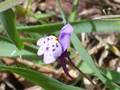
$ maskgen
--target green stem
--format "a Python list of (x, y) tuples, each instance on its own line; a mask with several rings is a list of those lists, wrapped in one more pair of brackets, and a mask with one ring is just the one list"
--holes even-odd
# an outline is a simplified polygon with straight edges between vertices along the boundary
[(60, 0), (56, 0), (57, 5), (59, 8), (61, 12), (62, 20), (63, 18), (63, 23), (66, 24), (67, 23), (66, 16), (61, 5)]
[(77, 8), (79, 0), (74, 0), (71, 13), (69, 17), (69, 21), (71, 22), (75, 21), (75, 19), (77, 15)]

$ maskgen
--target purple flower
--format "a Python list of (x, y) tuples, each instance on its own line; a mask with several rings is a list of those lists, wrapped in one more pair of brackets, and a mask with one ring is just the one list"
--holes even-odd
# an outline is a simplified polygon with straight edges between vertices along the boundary
[(66, 58), (67, 56), (69, 60), (70, 58), (68, 56), (67, 52), (67, 48), (68, 48), (70, 44), (70, 39), (72, 31), (73, 33), (73, 28), (70, 24), (66, 24), (60, 31), (59, 37), (58, 38), (52, 35), (42, 38), (38, 40), (37, 44), (39, 48), (38, 53), (37, 51), (38, 56), (44, 55), (42, 56), (44, 57), (43, 60), (45, 64), (49, 64), (55, 62), (57, 58), (58, 60), (59, 58), (62, 67), (63, 67), (65, 73), (71, 78), (72, 78), (69, 74), (67, 69), (66, 66)]
[(60, 34), (58, 40), (57, 37), (56, 37), (52, 35), (42, 38), (38, 40), (37, 45), (40, 47), (37, 54), (38, 54), (38, 56), (44, 55), (44, 59), (43, 59), (45, 64), (49, 64), (52, 63), (60, 56), (66, 51), (69, 46), (70, 42), (71, 33), (73, 32), (73, 27), (69, 24), (67, 24), (61, 29)]

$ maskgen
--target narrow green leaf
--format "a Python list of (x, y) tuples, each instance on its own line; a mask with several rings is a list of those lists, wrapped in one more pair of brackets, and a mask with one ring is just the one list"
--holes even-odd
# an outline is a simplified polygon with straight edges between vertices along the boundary
[(6, 0), (4, 1), (0, 1), (0, 12), (2, 12), (11, 8), (17, 5), (22, 3), (24, 0)]
[[(25, 49), (19, 51), (16, 47), (16, 46), (8, 42), (1, 40), (0, 41), (0, 57), (2, 56), (6, 56), (9, 57), (7, 56), (11, 57), (20, 56), (20, 55), (22, 56), (25, 55), (23, 56), (28, 55), (35, 55), (35, 54), (27, 50), (23, 50)], [(15, 53), (12, 55), (12, 54), (14, 51)]]
[(25, 44), (24, 49), (31, 52), (35, 54), (37, 54), (37, 50), (38, 50), (36, 46), (34, 45), (26, 45)]
[(100, 68), (101, 71), (111, 80), (116, 83), (120, 84), (120, 72), (115, 71), (107, 69), (104, 69)]
[(12, 41), (13, 41), (18, 48), (18, 49), (22, 49), (23, 47), (23, 45), (20, 38), (18, 33), (16, 29), (15, 15), (13, 11), (11, 10), (13, 9), (10, 9), (5, 11), (1, 13), (0, 12), (0, 17), (4, 26), (4, 27)]
[(89, 20), (87, 21), (83, 21), (79, 23), (75, 23), (77, 24), (73, 25), (74, 27), (74, 29), (76, 33), (85, 32), (120, 32), (120, 20), (92, 20), (94, 21)]
[(62, 20), (63, 18), (63, 23), (66, 24), (67, 22), (66, 14), (65, 13), (61, 5), (61, 0), (56, 0), (56, 3), (59, 8), (61, 14)]
[[(116, 20), (80, 20), (82, 21), (75, 22), (71, 22), (71, 24), (72, 24), (74, 28), (74, 32), (76, 33), (87, 32), (96, 32), (94, 31), (101, 32), (120, 32), (120, 21)], [(38, 25), (30, 26), (21, 26), (17, 27), (17, 30), (21, 32), (26, 32), (41, 33), (46, 33), (44, 34), (49, 33), (53, 33), (60, 30), (63, 25), (63, 23), (55, 23), (51, 24)], [(94, 29), (96, 30), (93, 30)]]
[[(11, 56), (13, 56), (16, 56), (19, 55), (17, 56), (22, 55), (24, 54), (24, 51), (28, 51), (25, 53), (27, 54), (27, 52), (33, 53), (36, 55), (37, 51), (37, 46), (29, 44), (30, 45), (25, 44), (27, 45), (24, 45), (24, 49), (23, 49), (19, 51), (15, 46), (15, 44), (14, 46), (10, 39), (4, 36), (0, 36), (0, 40), (1, 46), (0, 44), (1, 48), (1, 49), (0, 53), (1, 51), (0, 57), (1, 56), (8, 56), (6, 55), (10, 56), (13, 51), (16, 50), (17, 50), (15, 54)], [(4, 43), (5, 48), (2, 48), (2, 46)], [(6, 53), (1, 53), (3, 52), (4, 52)], [(3, 44), (2, 45), (2, 43), (3, 43)], [(18, 51), (20, 52), (17, 52)]]
[(84, 60), (84, 62), (95, 72), (93, 72), (107, 87), (110, 87), (111, 90), (113, 90), (117, 88), (118, 88), (118, 90), (120, 89), (120, 87), (117, 86), (109, 79), (102, 73), (100, 71), (94, 63), (91, 57), (82, 45), (75, 33), (72, 33), (72, 35), (71, 39), (72, 43), (75, 48), (79, 53), (82, 60)]
[(26, 32), (39, 33), (43, 34), (43, 33), (47, 34), (45, 33), (50, 33), (55, 32), (59, 30), (60, 30), (60, 29), (63, 24), (61, 23), (56, 23), (54, 24), (45, 24), (41, 25), (27, 26), (19, 26), (18, 25), (17, 30), (21, 32)]
[(104, 84), (106, 81), (97, 68), (94, 63), (92, 59), (85, 49), (84, 48), (78, 38), (75, 34), (76, 33), (73, 33), (71, 39), (72, 43), (75, 48), (79, 53), (82, 60), (83, 58), (84, 62), (87, 62), (85, 63), (91, 67), (89, 68), (92, 68), (95, 73), (99, 76), (100, 76), (101, 80), (103, 80)]
[[(99, 68), (99, 70), (103, 72), (106, 77), (107, 77), (114, 82), (120, 84), (120, 72), (115, 71), (103, 68)], [(78, 66), (80, 70), (87, 74), (94, 75), (94, 71), (91, 67), (90, 69), (90, 65), (89, 67), (85, 62), (83, 62)]]
[(73, 3), (72, 10), (70, 15), (68, 19), (69, 19), (70, 23), (71, 22), (75, 21), (77, 14), (77, 5), (78, 7), (79, 0), (74, 0)]
[(27, 68), (23, 68), (11, 66), (8, 66), (0, 65), (0, 71), (8, 71), (16, 73), (20, 75), (26, 79), (29, 80), (34, 83), (39, 85), (45, 89), (46, 90), (85, 90), (77, 87), (75, 87), (68, 85), (66, 85), (54, 79), (50, 78), (47, 76), (46, 76), (39, 72), (39, 73), (34, 71)]
[(39, 20), (41, 20), (42, 18), (42, 20), (53, 16), (56, 14), (54, 13), (50, 12), (52, 13), (49, 13), (45, 14), (47, 13), (35, 12), (37, 13), (33, 13), (33, 17), (34, 17)]

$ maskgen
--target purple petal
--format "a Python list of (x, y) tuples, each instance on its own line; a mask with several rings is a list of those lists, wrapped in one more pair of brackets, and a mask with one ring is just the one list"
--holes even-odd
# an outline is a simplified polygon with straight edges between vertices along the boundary
[(59, 42), (60, 42), (63, 49), (63, 52), (66, 51), (67, 48), (69, 47), (71, 34), (73, 31), (73, 27), (69, 24), (67, 24), (61, 29), (59, 37)]

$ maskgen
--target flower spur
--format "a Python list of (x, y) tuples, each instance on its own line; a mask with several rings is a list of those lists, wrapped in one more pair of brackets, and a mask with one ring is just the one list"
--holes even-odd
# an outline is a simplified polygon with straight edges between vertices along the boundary
[[(74, 67), (76, 66), (72, 63), (67, 51), (67, 47), (68, 48), (70, 44), (70, 39), (72, 31), (73, 33), (73, 28), (70, 24), (66, 24), (60, 31), (59, 37), (58, 38), (52, 35), (42, 38), (38, 40), (37, 44), (39, 48), (38, 53), (37, 51), (38, 56), (44, 55), (43, 56), (43, 60), (45, 64), (49, 64), (55, 62), (57, 58), (58, 59), (60, 60), (60, 63), (66, 75), (70, 77), (72, 79), (73, 79), (72, 77), (68, 72), (68, 70), (66, 66), (66, 61), (70, 61), (70, 62)], [(68, 60), (65, 59), (67, 58)]]

